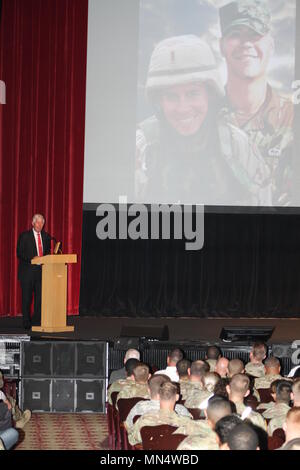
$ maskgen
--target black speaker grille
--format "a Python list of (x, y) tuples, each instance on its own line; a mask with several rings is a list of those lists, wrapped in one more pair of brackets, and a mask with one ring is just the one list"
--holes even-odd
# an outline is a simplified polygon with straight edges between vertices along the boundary
[(86, 377), (101, 378), (106, 376), (106, 343), (94, 342), (78, 342), (77, 345), (77, 365), (75, 375), (77, 377)]
[(52, 344), (43, 342), (22, 342), (23, 352), (22, 360), (23, 364), (23, 377), (33, 377), (37, 376), (42, 377), (49, 377), (52, 375), (51, 352)]
[(52, 412), (72, 412), (74, 409), (74, 400), (75, 392), (74, 394), (75, 380), (55, 380), (54, 378), (52, 385)]
[(103, 413), (105, 410), (105, 380), (76, 380), (77, 390), (77, 403), (75, 411), (78, 412), (98, 412)]
[(57, 342), (58, 343), (53, 343), (53, 377), (75, 377), (75, 348), (76, 344), (72, 342), (65, 342), (61, 343)]
[(51, 380), (43, 379), (38, 380), (32, 379), (22, 379), (23, 409), (29, 409), (36, 412), (40, 411), (49, 412), (50, 410), (51, 397), (50, 396), (50, 390)]

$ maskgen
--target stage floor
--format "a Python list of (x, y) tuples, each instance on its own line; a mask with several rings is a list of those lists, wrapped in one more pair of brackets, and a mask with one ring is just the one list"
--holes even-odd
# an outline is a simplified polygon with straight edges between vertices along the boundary
[(42, 338), (80, 340), (102, 340), (113, 341), (120, 336), (122, 327), (132, 327), (147, 328), (167, 325), (169, 330), (169, 341), (205, 341), (214, 342), (218, 341), (222, 327), (227, 326), (240, 326), (244, 327), (251, 326), (270, 326), (276, 328), (268, 344), (279, 343), (289, 343), (300, 338), (300, 318), (290, 319), (262, 319), (254, 318), (250, 319), (206, 318), (149, 318), (145, 319), (139, 318), (128, 318), (88, 317), (70, 316), (68, 319), (68, 325), (74, 325), (76, 330), (72, 333), (38, 333), (28, 332), (22, 329), (22, 317), (12, 318), (5, 317), (0, 318), (0, 335), (11, 334), (21, 334), (28, 333), (33, 339)]

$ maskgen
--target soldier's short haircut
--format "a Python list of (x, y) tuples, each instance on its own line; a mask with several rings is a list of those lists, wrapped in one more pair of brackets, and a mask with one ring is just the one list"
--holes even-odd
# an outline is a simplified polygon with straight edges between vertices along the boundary
[(204, 386), (209, 392), (214, 393), (215, 388), (216, 384), (220, 381), (221, 378), (220, 375), (214, 372), (208, 372), (202, 377), (202, 381)]
[(229, 385), (230, 385), (230, 389), (232, 393), (242, 394), (244, 395), (247, 391), (248, 390), (250, 385), (250, 381), (249, 377), (243, 374), (237, 374), (232, 377), (232, 378)]
[(188, 375), (188, 370), (191, 366), (191, 361), (190, 361), (186, 359), (181, 359), (183, 360), (178, 361), (176, 365), (176, 367), (179, 377), (182, 377)]
[(227, 385), (229, 385), (230, 381), (228, 377), (222, 377), (217, 383), (214, 388), (214, 393), (219, 396), (224, 396), (222, 397), (228, 398), (228, 394), (226, 388)]
[(236, 358), (229, 361), (228, 368), (229, 374), (232, 375), (239, 374), (240, 372), (241, 374), (244, 369), (244, 364), (241, 360)]
[(161, 401), (170, 401), (176, 399), (177, 392), (177, 388), (176, 385), (170, 382), (166, 382), (162, 384), (159, 391), (159, 396)]
[(238, 424), (242, 424), (243, 422), (239, 416), (235, 414), (231, 414), (223, 417), (216, 423), (215, 430), (220, 440), (221, 444), (227, 443), (228, 441), (228, 437), (231, 432)]
[(127, 362), (125, 364), (125, 368), (127, 376), (130, 377), (132, 375), (135, 368), (139, 363), (140, 365), (140, 361), (136, 360), (138, 359), (131, 359), (127, 360)]
[(297, 427), (299, 427), (300, 429), (300, 407), (293, 407), (288, 411), (286, 419), (288, 421)]
[(276, 395), (277, 386), (280, 381), (281, 383), (281, 379), (277, 379), (273, 381), (270, 386), (271, 392), (271, 393), (275, 393)]
[(160, 388), (162, 384), (168, 382), (169, 382), (170, 384), (171, 380), (168, 376), (161, 374), (155, 374), (149, 379), (148, 383), (150, 391), (151, 398), (156, 396), (159, 394)]
[(257, 434), (251, 426), (251, 425), (244, 423), (235, 426), (233, 430), (229, 433), (227, 442), (230, 450), (256, 450), (259, 444), (259, 439)]
[(177, 348), (173, 350), (168, 354), (169, 359), (174, 363), (177, 364), (177, 362), (184, 358), (183, 357), (183, 352), (178, 348)]
[(292, 389), (292, 383), (286, 380), (279, 380), (276, 387), (276, 401), (279, 402), (283, 402), (287, 404), (289, 404), (291, 398), (290, 396)]
[(252, 349), (253, 357), (258, 360), (261, 361), (264, 359), (267, 353), (267, 346), (263, 343), (259, 342), (255, 342), (252, 347)]
[(231, 414), (232, 412), (230, 401), (222, 397), (217, 396), (213, 396), (213, 397), (209, 399), (208, 404), (207, 411), (207, 415), (208, 419), (214, 423), (214, 424), (218, 422), (218, 420), (222, 418)]
[(149, 368), (146, 364), (140, 363), (134, 368), (133, 373), (136, 383), (146, 383), (148, 382), (149, 374)]
[(207, 350), (206, 356), (207, 354), (207, 359), (211, 359), (216, 360), (221, 356), (221, 352), (219, 348), (215, 346), (209, 346)]
[(210, 369), (208, 363), (204, 362), (206, 361), (197, 360), (197, 361), (192, 362), (191, 367), (191, 375), (198, 377), (203, 377)]
[(288, 442), (288, 443), (284, 445), (284, 447), (279, 450), (300, 450), (300, 438), (296, 438), (289, 441)]
[(292, 386), (292, 391), (297, 401), (299, 401), (300, 399), (300, 379), (296, 379), (298, 380), (295, 380)]
[(280, 367), (280, 363), (279, 359), (273, 356), (272, 356), (268, 358), (267, 358), (264, 363), (266, 368), (273, 369)]

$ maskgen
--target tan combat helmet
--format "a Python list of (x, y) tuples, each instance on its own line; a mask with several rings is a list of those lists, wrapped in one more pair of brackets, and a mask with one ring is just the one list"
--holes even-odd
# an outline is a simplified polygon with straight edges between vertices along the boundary
[(149, 99), (154, 99), (155, 93), (171, 86), (197, 82), (204, 82), (210, 84), (215, 90), (219, 94), (223, 95), (224, 91), (218, 71), (217, 64), (213, 52), (207, 43), (195, 35), (182, 35), (168, 38), (158, 43), (153, 52), (150, 61), (146, 85), (146, 92)]

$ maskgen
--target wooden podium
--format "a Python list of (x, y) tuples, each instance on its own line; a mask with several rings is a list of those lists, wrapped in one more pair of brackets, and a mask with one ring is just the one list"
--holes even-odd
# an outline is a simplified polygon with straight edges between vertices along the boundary
[(66, 320), (67, 316), (66, 312), (67, 304), (67, 263), (77, 263), (77, 254), (56, 254), (54, 255), (49, 255), (34, 258), (31, 262), (33, 264), (42, 265), (42, 289), (41, 312), (41, 326), (32, 327), (32, 331), (41, 332), (73, 332), (75, 327), (66, 325)]

